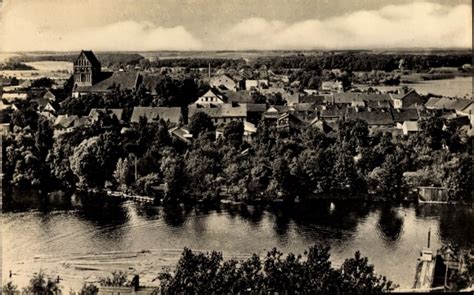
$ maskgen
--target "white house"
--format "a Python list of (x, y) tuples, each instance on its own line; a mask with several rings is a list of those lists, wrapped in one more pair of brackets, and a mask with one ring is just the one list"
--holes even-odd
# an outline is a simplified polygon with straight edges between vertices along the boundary
[(211, 103), (216, 104), (221, 104), (225, 103), (225, 99), (223, 95), (216, 89), (214, 88), (212, 88), (206, 92), (203, 96), (199, 97), (195, 104), (207, 104)]

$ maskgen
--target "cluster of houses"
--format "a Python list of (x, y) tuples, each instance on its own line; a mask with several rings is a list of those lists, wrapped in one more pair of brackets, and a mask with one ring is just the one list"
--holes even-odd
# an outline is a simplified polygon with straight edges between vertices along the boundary
[[(52, 121), (56, 133), (69, 132), (81, 126), (93, 123), (101, 112), (116, 118), (124, 127), (123, 131), (131, 124), (137, 124), (142, 116), (149, 122), (165, 121), (171, 124), (170, 134), (185, 142), (190, 142), (192, 136), (186, 128), (189, 118), (199, 112), (206, 113), (217, 126), (217, 137), (222, 136), (222, 125), (232, 121), (240, 121), (244, 123), (244, 135), (250, 141), (257, 132), (257, 126), (262, 122), (290, 132), (299, 132), (304, 128), (317, 128), (326, 133), (333, 131), (338, 120), (360, 119), (366, 121), (371, 132), (388, 131), (395, 135), (419, 132), (418, 123), (420, 119), (434, 115), (440, 116), (455, 123), (466, 131), (466, 135), (472, 135), (473, 113), (473, 99), (436, 98), (432, 97), (427, 101), (414, 90), (402, 88), (396, 93), (374, 93), (344, 92), (342, 83), (337, 81), (327, 81), (322, 83), (321, 89), (299, 91), (289, 85), (281, 85), (282, 77), (276, 82), (265, 66), (258, 70), (260, 79), (247, 79), (245, 71), (230, 75), (221, 70), (209, 80), (211, 88), (196, 101), (184, 109), (177, 107), (148, 107), (136, 106), (127, 117), (123, 109), (92, 109), (88, 116), (82, 117), (71, 115), (56, 115), (55, 100), (55, 89), (46, 89), (35, 97), (38, 112)], [(156, 89), (157, 74), (137, 72), (102, 72), (100, 63), (92, 51), (82, 51), (74, 63), (74, 87), (71, 95), (78, 98), (82, 95), (93, 93), (102, 94), (118, 89), (136, 90), (142, 85), (154, 96), (158, 95)], [(279, 95), (285, 103), (272, 104), (268, 102), (255, 103), (254, 93), (265, 96)], [(2, 109), (8, 107), (4, 104), (12, 101), (4, 92), (2, 99)], [(13, 103), (9, 105), (14, 110)]]

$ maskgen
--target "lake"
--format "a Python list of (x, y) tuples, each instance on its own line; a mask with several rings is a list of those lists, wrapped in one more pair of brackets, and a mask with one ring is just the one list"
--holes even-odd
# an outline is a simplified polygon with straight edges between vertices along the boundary
[[(412, 286), (419, 251), (427, 245), (427, 232), (431, 229), (431, 248), (436, 249), (445, 244), (455, 244), (464, 249), (472, 249), (474, 245), (474, 233), (469, 225), (474, 224), (474, 209), (470, 207), (458, 207), (443, 205), (387, 205), (358, 202), (338, 202), (320, 201), (307, 204), (284, 205), (261, 208), (255, 206), (233, 205), (222, 205), (217, 208), (175, 206), (167, 208), (105, 199), (100, 197), (80, 196), (75, 195), (70, 198), (55, 198), (39, 206), (27, 199), (13, 206), (21, 211), (4, 213), (1, 218), (3, 235), (3, 282), (7, 281), (9, 270), (13, 273), (13, 280), (21, 286), (26, 285), (32, 272), (42, 269), (53, 278), (60, 276), (64, 292), (70, 288), (79, 289), (84, 279), (91, 283), (117, 269), (140, 274), (142, 281), (149, 285), (157, 284), (153, 280), (163, 267), (171, 267), (175, 265), (184, 246), (199, 250), (221, 250), (226, 258), (246, 258), (252, 253), (265, 254), (267, 250), (276, 247), (284, 252), (302, 253), (310, 246), (315, 244), (330, 245), (332, 265), (338, 266), (358, 250), (374, 265), (377, 273), (385, 275), (405, 289)], [(4, 207), (12, 209), (12, 202), (4, 200)], [(27, 209), (32, 206), (40, 208), (32, 211)]]
[[(382, 91), (394, 91), (398, 90), (402, 86), (406, 86), (415, 89), (419, 93), (425, 95), (429, 93), (434, 94), (450, 97), (465, 97), (472, 98), (472, 89), (473, 83), (472, 77), (457, 77), (452, 79), (447, 79), (424, 81), (416, 83), (404, 84), (403, 83), (399, 86), (371, 86), (373, 88), (378, 89)], [(370, 86), (359, 86), (360, 89), (365, 89)]]

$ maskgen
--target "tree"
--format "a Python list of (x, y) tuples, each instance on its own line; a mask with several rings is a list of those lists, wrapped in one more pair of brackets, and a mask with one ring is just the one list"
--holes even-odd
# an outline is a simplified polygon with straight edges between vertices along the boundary
[(188, 125), (190, 133), (192, 134), (194, 138), (196, 138), (202, 133), (210, 131), (214, 131), (215, 128), (210, 117), (206, 113), (200, 112), (196, 112), (190, 119), (189, 125)]
[(235, 148), (238, 148), (242, 144), (244, 131), (244, 126), (243, 122), (239, 121), (232, 121), (225, 125), (223, 134), (227, 144)]
[(461, 200), (467, 202), (472, 202), (474, 198), (473, 176), (472, 155), (466, 154), (462, 154), (451, 169), (449, 170), (448, 175), (447, 183), (448, 193), (450, 200)]
[(354, 258), (346, 259), (341, 267), (341, 284), (340, 288), (345, 292), (352, 293), (367, 294), (380, 293), (392, 290), (397, 286), (383, 276), (378, 276), (375, 274), (373, 265), (368, 264), (368, 260), (366, 257), (362, 257), (359, 251), (354, 254)]
[(105, 133), (85, 140), (74, 149), (74, 153), (70, 158), (71, 169), (78, 178), (79, 180), (79, 185), (86, 188), (99, 187), (103, 186), (106, 180), (110, 179), (113, 173), (115, 166), (120, 154), (120, 147), (118, 144), (118, 140), (116, 135), (110, 132)]
[(255, 254), (243, 261), (230, 260), (224, 261), (221, 253), (216, 252), (204, 253), (195, 253), (186, 247), (173, 273), (169, 269), (159, 274), (160, 284), (162, 294), (207, 294), (211, 293), (224, 294), (260, 294), (277, 293), (286, 294), (290, 293), (309, 294), (356, 293), (360, 294), (388, 292), (397, 287), (390, 281), (374, 273), (373, 266), (368, 264), (367, 258), (361, 257), (359, 252), (355, 253), (355, 258), (346, 259), (341, 268), (333, 269), (330, 262), (329, 248), (314, 246), (305, 252), (306, 260), (303, 256), (290, 253), (286, 255), (274, 248), (262, 260)]
[(184, 168), (185, 164), (180, 156), (172, 153), (168, 153), (167, 155), (162, 158), (161, 165), (161, 170), (164, 177), (164, 182), (166, 186), (166, 190), (164, 200), (165, 202), (174, 201), (179, 201), (182, 199), (184, 191), (184, 187), (186, 183), (186, 177)]
[(25, 288), (26, 292), (33, 294), (39, 294), (54, 295), (62, 293), (60, 289), (57, 285), (57, 283), (49, 278), (46, 279), (46, 274), (42, 271), (40, 271), (40, 272), (34, 275), (30, 280), (29, 285)]
[(130, 182), (131, 171), (130, 170), (130, 165), (128, 160), (126, 157), (125, 159), (119, 158), (118, 162), (117, 160), (116, 168), (113, 175), (116, 181), (121, 189), (126, 189)]
[(110, 276), (103, 278), (99, 278), (99, 283), (103, 286), (112, 286), (116, 287), (125, 286), (128, 281), (127, 279), (127, 275), (125, 272), (121, 271), (114, 271), (113, 270), (111, 278)]
[(3, 286), (2, 290), (4, 294), (9, 295), (15, 295), (17, 292), (17, 286), (15, 285), (10, 281), (7, 284), (3, 285)]
[(97, 295), (99, 291), (99, 288), (93, 284), (84, 284), (79, 293), (81, 295)]

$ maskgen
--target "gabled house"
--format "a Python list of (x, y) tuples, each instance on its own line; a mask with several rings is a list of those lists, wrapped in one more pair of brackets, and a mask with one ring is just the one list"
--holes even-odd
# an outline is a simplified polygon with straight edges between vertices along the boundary
[(268, 88), (269, 84), (267, 79), (261, 79), (257, 80), (245, 80), (245, 90), (257, 90), (263, 88)]
[(59, 115), (56, 119), (53, 125), (53, 126), (57, 131), (66, 132), (71, 132), (75, 130), (76, 128), (84, 126), (88, 124), (89, 122), (88, 117), (82, 117), (75, 115)]
[(141, 117), (145, 118), (148, 123), (158, 122), (160, 120), (164, 120), (165, 122), (177, 124), (181, 122), (183, 118), (182, 116), (181, 107), (134, 107), (130, 121), (132, 123), (138, 123)]
[(223, 94), (216, 88), (210, 88), (205, 94), (198, 98), (198, 100), (194, 103), (197, 104), (203, 105), (212, 104), (223, 104), (227, 102), (227, 100)]
[(334, 130), (328, 123), (323, 120), (322, 120), (319, 118), (314, 118), (309, 124), (308, 126), (312, 128), (315, 128), (322, 132), (322, 133), (327, 134), (333, 131)]
[(419, 129), (418, 122), (414, 121), (404, 121), (402, 125), (403, 134), (406, 135), (419, 132)]
[(99, 61), (93, 52), (89, 50), (82, 50), (79, 55), (76, 59), (73, 64), (74, 68), (74, 82), (76, 86), (91, 86), (98, 82), (100, 78), (101, 72), (101, 65)]
[(318, 118), (325, 121), (330, 122), (336, 122), (336, 121), (344, 119), (347, 111), (347, 108), (342, 106), (336, 105), (329, 105), (327, 106), (322, 106), (319, 112)]
[(390, 94), (391, 98), (392, 99), (394, 108), (398, 109), (399, 108), (407, 108), (421, 106), (423, 105), (423, 98), (413, 89), (409, 90), (405, 88), (403, 88), (396, 94)]
[(199, 104), (193, 104), (189, 106), (188, 111), (188, 117), (191, 118), (195, 113), (200, 112), (206, 113), (212, 120), (216, 124), (222, 123), (226, 123), (234, 120), (243, 122), (246, 121), (247, 115), (247, 106), (244, 104), (220, 103), (218, 104), (211, 104), (207, 106), (202, 106)]
[(229, 76), (225, 74), (223, 74), (218, 76), (211, 79), (210, 82), (211, 87), (220, 88), (218, 89), (234, 91), (240, 90), (241, 87), (240, 87), (239, 83)]
[(297, 116), (291, 113), (284, 113), (278, 117), (276, 126), (279, 131), (285, 131), (289, 133), (299, 132), (303, 126), (304, 124), (302, 120)]
[(186, 144), (191, 144), (193, 136), (189, 131), (189, 130), (183, 127), (176, 126), (168, 130), (169, 133), (171, 137), (177, 138), (180, 141)]
[(94, 84), (89, 86), (83, 86), (75, 85), (73, 91), (73, 97), (78, 97), (82, 95), (94, 93), (110, 93), (117, 89), (133, 91), (137, 90), (142, 81), (142, 77), (139, 72), (114, 72), (112, 73), (101, 73), (101, 80)]
[(120, 108), (114, 108), (110, 109), (106, 108), (94, 108), (90, 110), (89, 114), (89, 118), (90, 122), (96, 122), (99, 118), (100, 114), (104, 114), (108, 116), (108, 117), (112, 119), (115, 118), (121, 123), (123, 123), (124, 119), (124, 110)]
[(46, 92), (44, 93), (42, 98), (52, 102), (56, 100), (56, 95), (48, 89), (48, 90), (44, 91)]
[(321, 91), (328, 93), (339, 93), (344, 91), (343, 85), (341, 81), (323, 81), (321, 85)]
[(247, 105), (246, 103), (247, 111), (247, 121), (252, 123), (256, 125), (260, 124), (259, 123), (263, 118), (264, 113), (268, 110), (266, 104), (260, 104), (248, 103)]
[(5, 93), (5, 91), (2, 95), (1, 99), (6, 101), (10, 103), (19, 100), (27, 100), (28, 96), (28, 94), (24, 92), (13, 92)]
[(268, 122), (275, 123), (276, 123), (279, 117), (283, 114), (289, 112), (289, 110), (290, 110), (288, 106), (274, 105), (268, 108), (264, 114), (264, 120)]

